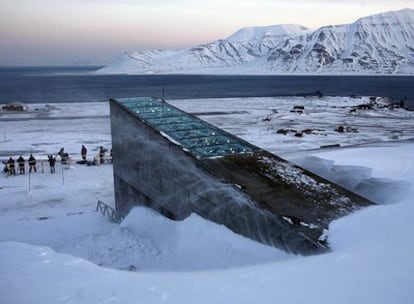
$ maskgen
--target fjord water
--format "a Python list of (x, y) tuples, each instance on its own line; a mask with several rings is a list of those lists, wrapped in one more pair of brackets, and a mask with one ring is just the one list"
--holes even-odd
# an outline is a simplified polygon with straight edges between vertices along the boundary
[(318, 91), (325, 95), (342, 96), (382, 96), (389, 97), (396, 101), (405, 100), (407, 106), (414, 107), (414, 76), (349, 76), (335, 75), (331, 76), (301, 75), (168, 75), (97, 75), (93, 73), (99, 67), (46, 67), (16, 68), (0, 68), (0, 104), (15, 101), (30, 103), (90, 102), (101, 101), (106, 101), (111, 97), (152, 96), (163, 97), (169, 99), (229, 97), (289, 96), (313, 94)]

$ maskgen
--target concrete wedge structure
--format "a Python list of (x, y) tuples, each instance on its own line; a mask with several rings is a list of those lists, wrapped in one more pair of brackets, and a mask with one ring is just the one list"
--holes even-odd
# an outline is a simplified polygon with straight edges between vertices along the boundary
[(235, 232), (260, 242), (280, 248), (289, 252), (307, 255), (323, 252), (329, 249), (325, 236), (327, 227), (331, 221), (355, 210), (373, 204), (368, 200), (249, 143), (194, 116), (184, 112), (170, 105), (162, 99), (150, 97), (110, 99), (116, 210), (125, 216), (133, 206), (145, 205), (174, 220), (182, 220), (194, 212), (207, 219), (226, 226)]

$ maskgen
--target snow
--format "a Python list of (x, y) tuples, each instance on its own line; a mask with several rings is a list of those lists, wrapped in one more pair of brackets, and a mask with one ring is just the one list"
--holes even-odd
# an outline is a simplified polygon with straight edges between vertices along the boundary
[(365, 17), (359, 19), (354, 23), (342, 25), (330, 25), (311, 31), (299, 25), (287, 24), (268, 26), (242, 28), (227, 38), (203, 44), (190, 48), (178, 50), (156, 50), (126, 53), (117, 58), (114, 62), (97, 71), (98, 74), (145, 74), (149, 73), (188, 74), (288, 74), (359, 75), (395, 74), (402, 75), (412, 75), (414, 66), (414, 9), (404, 9)]
[(266, 38), (274, 38), (279, 39), (285, 36), (293, 36), (303, 34), (310, 31), (305, 27), (300, 25), (292, 24), (285, 24), (281, 25), (277, 25), (256, 27), (249, 27), (243, 28), (239, 30), (227, 38), (225, 39), (230, 42), (237, 42), (260, 41)]
[[(321, 146), (336, 145), (347, 147), (364, 143), (375, 143), (392, 140), (392, 132), (401, 132), (394, 141), (414, 139), (414, 130), (412, 121), (414, 117), (414, 112), (398, 109), (390, 110), (381, 106), (386, 102), (380, 99), (376, 101), (372, 110), (360, 110), (352, 111), (356, 106), (370, 103), (369, 98), (325, 97), (320, 99), (316, 97), (302, 98), (304, 97), (270, 98), (220, 98), (207, 100), (203, 99), (185, 100), (168, 100), (169, 103), (193, 114), (202, 113), (199, 117), (252, 143), (280, 155), (288, 154), (297, 151), (317, 149)], [(351, 132), (340, 133), (335, 131), (339, 125), (356, 128), (357, 133)], [(304, 106), (304, 113), (291, 113), (294, 106)], [(285, 135), (277, 132), (280, 130), (290, 130)], [(210, 115), (210, 112), (220, 112), (224, 115)], [(298, 132), (302, 132), (302, 137), (294, 136)], [(311, 131), (308, 135), (305, 131), (307, 130)]]
[[(414, 242), (412, 236), (414, 229), (414, 205), (411, 198), (414, 193), (414, 146), (413, 142), (414, 118), (412, 112), (379, 108), (349, 114), (350, 108), (367, 99), (332, 98), (320, 99), (247, 98), (190, 100), (175, 100), (174, 105), (193, 112), (225, 112), (221, 114), (199, 116), (231, 132), (273, 152), (300, 163), (311, 157), (326, 165), (313, 170), (330, 171), (332, 177), (340, 166), (347, 180), (378, 178), (404, 185), (404, 193), (396, 199), (389, 199), (383, 204), (361, 210), (331, 223), (327, 238), (332, 251), (326, 254), (307, 257), (295, 256), (236, 235), (224, 227), (210, 222), (194, 214), (181, 222), (173, 222), (145, 208), (135, 208), (120, 225), (111, 223), (94, 210), (98, 199), (114, 206), (112, 168), (110, 163), (90, 167), (77, 164), (81, 145), (85, 144), (91, 152), (87, 158), (93, 157), (99, 146), (111, 147), (108, 103), (88, 104), (87, 112), (79, 111), (79, 104), (55, 104), (45, 113), (1, 114), (0, 127), (4, 135), (0, 140), (0, 158), (32, 151), (41, 158), (58, 150), (62, 145), (71, 154), (72, 162), (67, 165), (57, 163), (56, 174), (49, 174), (47, 164), (35, 174), (18, 176), (0, 175), (0, 291), (2, 303), (209, 303), (275, 303), (390, 303), (405, 304), (414, 302)], [(326, 130), (299, 138), (268, 131), (288, 124), (300, 128), (315, 127)], [(336, 133), (332, 127), (350, 120), (359, 127), (359, 133)], [(395, 128), (403, 129), (403, 142), (389, 139), (389, 131)], [(349, 145), (346, 149), (319, 149), (319, 145), (334, 142)], [(293, 103), (305, 104), (305, 114), (290, 113)], [(369, 172), (359, 177), (362, 167)], [(376, 144), (360, 145), (369, 141)], [(262, 120), (270, 115), (271, 121)]]
[[(395, 146), (390, 146), (384, 145), (379, 152), (377, 147), (369, 147), (362, 149), (346, 150), (335, 157), (335, 164), (343, 166), (348, 166), (352, 165), (352, 159), (357, 158), (359, 153), (364, 153), (367, 155), (371, 155), (374, 157), (368, 157), (361, 160), (357, 165), (364, 167), (372, 168), (372, 175), (381, 178), (388, 178), (396, 180), (410, 180), (410, 175), (414, 168), (414, 163), (410, 161), (412, 157), (410, 147), (409, 145)], [(329, 159), (334, 152), (326, 152), (318, 155), (323, 158)]]

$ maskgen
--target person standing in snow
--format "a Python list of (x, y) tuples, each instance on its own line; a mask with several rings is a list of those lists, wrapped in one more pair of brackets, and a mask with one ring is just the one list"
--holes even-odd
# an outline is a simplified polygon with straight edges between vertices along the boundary
[(100, 164), (103, 164), (104, 163), (104, 159), (105, 153), (107, 150), (102, 147), (104, 146), (100, 146), (99, 152)]
[(11, 175), (15, 175), (16, 171), (15, 173), (15, 160), (11, 157), (10, 157), (7, 163), (8, 169), (9, 174)]
[(82, 144), (81, 152), (82, 160), (86, 160), (87, 148), (83, 145)]
[(25, 160), (22, 156), (21, 154), (20, 156), (17, 160), (17, 161), (19, 168), (19, 173), (20, 175), (25, 174)]
[(28, 160), (29, 166), (29, 173), (33, 172), (32, 171), (33, 169), (35, 173), (36, 171), (36, 159), (34, 158), (32, 154), (30, 154), (30, 156)]
[(64, 164), (65, 164), (70, 161), (69, 157), (69, 154), (65, 152), (63, 147), (62, 147), (57, 154), (59, 155), (61, 159), (61, 163)]
[(49, 155), (48, 158), (49, 163), (50, 167), (50, 171), (51, 173), (55, 173), (55, 166), (56, 158), (52, 156), (54, 155)]

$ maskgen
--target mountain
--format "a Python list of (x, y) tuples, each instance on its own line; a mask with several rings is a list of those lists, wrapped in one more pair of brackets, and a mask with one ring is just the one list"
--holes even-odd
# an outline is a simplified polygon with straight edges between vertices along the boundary
[(126, 52), (119, 57), (111, 64), (99, 70), (100, 73), (207, 73), (213, 69), (232, 68), (244, 65), (255, 60), (269, 55), (278, 42), (288, 37), (304, 34), (310, 30), (302, 26), (298, 25), (274, 25), (276, 26), (243, 28), (238, 31), (226, 39), (196, 46), (188, 49), (170, 50), (158, 50), (135, 52)]
[(308, 29), (300, 25), (292, 24), (287, 24), (283, 25), (278, 25), (255, 27), (249, 27), (243, 28), (239, 30), (224, 40), (231, 42), (244, 42), (253, 41), (272, 40), (276, 40), (282, 39), (288, 36), (294, 36), (305, 33), (311, 31)]
[(359, 19), (355, 23), (344, 25), (323, 27), (309, 34), (294, 38), (288, 38), (276, 47), (266, 59), (268, 69), (278, 71), (301, 72), (318, 72), (322, 71), (333, 72), (349, 72), (392, 73), (412, 73), (414, 69), (414, 10), (407, 9), (399, 11), (384, 13)]
[(176, 50), (156, 50), (124, 53), (109, 65), (99, 70), (98, 73), (190, 73), (213, 74), (322, 74), (414, 74), (414, 9), (404, 9), (397, 11), (387, 12), (362, 18), (351, 24), (329, 26), (325, 26), (313, 31), (299, 25), (275, 25), (271, 26), (242, 28), (227, 38), (189, 48)]

